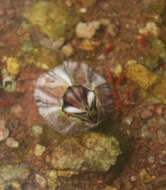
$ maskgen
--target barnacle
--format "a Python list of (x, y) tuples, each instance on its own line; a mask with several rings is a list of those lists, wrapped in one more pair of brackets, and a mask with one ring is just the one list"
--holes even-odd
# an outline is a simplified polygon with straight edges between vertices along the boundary
[(113, 107), (113, 100), (112, 93), (105, 79), (96, 73), (87, 65), (83, 63), (73, 62), (64, 62), (64, 64), (56, 67), (52, 70), (47, 73), (40, 76), (37, 82), (36, 88), (34, 92), (34, 98), (39, 110), (39, 113), (55, 127), (58, 132), (64, 133), (78, 131), (85, 131), (92, 128), (96, 127), (104, 120), (109, 117)]
[(10, 92), (14, 92), (16, 88), (16, 82), (9, 74), (6, 69), (4, 69), (1, 71), (2, 77), (2, 88), (6, 91)]

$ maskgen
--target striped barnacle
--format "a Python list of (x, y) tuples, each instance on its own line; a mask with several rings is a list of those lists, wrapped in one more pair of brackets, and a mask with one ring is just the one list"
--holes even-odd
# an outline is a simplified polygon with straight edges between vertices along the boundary
[(113, 108), (113, 98), (111, 90), (105, 79), (92, 70), (87, 64), (75, 62), (69, 62), (65, 61), (62, 65), (56, 67), (52, 70), (45, 74), (42, 74), (37, 81), (36, 86), (34, 93), (34, 98), (38, 108), (40, 114), (55, 127), (57, 131), (61, 133), (65, 133), (79, 131), (85, 131), (97, 127), (103, 121), (110, 116)]

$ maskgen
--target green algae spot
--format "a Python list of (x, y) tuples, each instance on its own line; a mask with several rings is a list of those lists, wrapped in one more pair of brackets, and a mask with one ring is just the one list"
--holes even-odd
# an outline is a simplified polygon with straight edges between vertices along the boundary
[(41, 31), (46, 35), (51, 38), (56, 39), (61, 37), (65, 37), (67, 39), (71, 38), (74, 33), (74, 25), (78, 22), (79, 18), (79, 17), (75, 10), (71, 8), (64, 7), (61, 3), (48, 1), (38, 1), (31, 7), (25, 7), (25, 11), (23, 13), (23, 17), (27, 19), (31, 24), (35, 26), (39, 26)]

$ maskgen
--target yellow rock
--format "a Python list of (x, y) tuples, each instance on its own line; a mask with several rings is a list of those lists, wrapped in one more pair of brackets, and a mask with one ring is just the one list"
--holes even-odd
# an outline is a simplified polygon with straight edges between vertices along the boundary
[(8, 57), (10, 58), (7, 58), (6, 62), (7, 66), (7, 70), (12, 77), (15, 78), (15, 76), (19, 73), (20, 69), (20, 61), (16, 58), (12, 57)]
[(126, 74), (127, 78), (131, 79), (131, 80), (136, 82), (144, 91), (142, 91), (142, 95), (151, 101), (158, 103), (161, 102), (165, 104), (166, 104), (166, 77), (164, 76), (158, 75), (152, 72), (142, 65), (138, 64), (137, 64), (135, 60), (130, 60), (128, 63), (127, 73)]
[(126, 74), (127, 78), (131, 79), (131, 80), (136, 82), (140, 87), (146, 90), (150, 88), (155, 84), (157, 83), (159, 79), (158, 75), (157, 75), (149, 70), (145, 67), (143, 65), (137, 64), (134, 60), (131, 65), (130, 63), (127, 69), (127, 73)]

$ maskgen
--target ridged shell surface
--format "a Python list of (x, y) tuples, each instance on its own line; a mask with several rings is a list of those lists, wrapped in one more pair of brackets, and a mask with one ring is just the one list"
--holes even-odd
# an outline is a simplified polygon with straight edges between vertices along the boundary
[(65, 133), (79, 131), (85, 131), (93, 128), (98, 126), (101, 122), (107, 118), (109, 118), (113, 107), (113, 98), (111, 90), (105, 79), (92, 70), (87, 64), (75, 62), (65, 62), (61, 65), (56, 67), (52, 70), (47, 73), (41, 75), (37, 81), (36, 86), (34, 93), (34, 98), (41, 116), (49, 122), (55, 127), (57, 131), (61, 133)]

